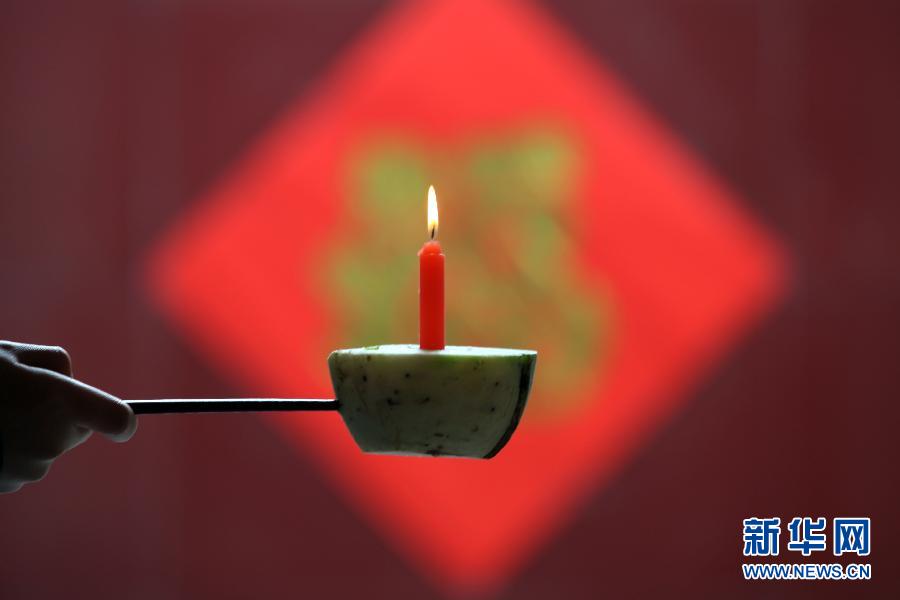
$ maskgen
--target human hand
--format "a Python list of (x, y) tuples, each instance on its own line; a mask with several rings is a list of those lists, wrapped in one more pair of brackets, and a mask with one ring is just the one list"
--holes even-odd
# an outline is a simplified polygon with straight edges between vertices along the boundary
[(69, 356), (62, 348), (0, 341), (0, 493), (17, 491), (26, 483), (37, 481), (44, 477), (53, 461), (62, 454), (85, 441), (94, 430), (116, 441), (126, 441), (133, 435), (137, 424), (132, 410), (122, 401), (100, 390), (73, 379)]

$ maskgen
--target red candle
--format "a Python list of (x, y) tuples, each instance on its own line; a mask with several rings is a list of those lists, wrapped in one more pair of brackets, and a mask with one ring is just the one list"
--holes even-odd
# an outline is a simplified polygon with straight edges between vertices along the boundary
[(424, 350), (440, 350), (445, 348), (444, 331), (445, 312), (444, 303), (444, 255), (436, 238), (438, 226), (437, 202), (434, 187), (430, 186), (428, 192), (428, 227), (430, 239), (425, 243), (419, 252), (420, 281), (419, 288), (420, 313), (419, 318), (419, 334), (420, 348)]

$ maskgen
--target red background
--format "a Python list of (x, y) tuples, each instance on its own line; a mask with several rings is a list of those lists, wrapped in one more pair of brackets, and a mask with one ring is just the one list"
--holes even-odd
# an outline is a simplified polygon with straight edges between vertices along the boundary
[[(898, 132), (896, 67), (899, 21), (893, 5), (658, 3), (561, 3), (547, 8), (564, 26), (615, 70), (672, 129), (743, 196), (753, 214), (787, 244), (793, 260), (793, 285), (782, 308), (720, 363), (680, 414), (511, 581), (500, 597), (583, 597), (677, 591), (705, 594), (783, 592), (835, 594), (896, 590), (897, 481), (893, 427), (897, 421), (898, 279), (889, 225), (897, 219), (893, 145)], [(4, 89), (0, 111), (0, 188), (2, 195), (0, 332), (4, 338), (64, 344), (73, 355), (77, 374), (124, 397), (245, 394), (187, 349), (148, 303), (139, 274), (144, 254), (182, 209), (238, 158), (247, 144), (328, 69), (336, 54), (384, 9), (379, 5), (296, 6), (276, 2), (82, 6), (70, 10), (24, 2), (10, 4), (0, 27)], [(275, 595), (429, 597), (442, 593), (397, 555), (258, 420), (231, 416), (144, 420), (134, 442), (118, 448), (97, 440), (60, 461), (46, 481), (0, 501), (0, 595), (6, 598), (76, 595), (259, 597)], [(850, 514), (872, 516), (874, 581), (868, 584), (750, 585), (739, 580), (739, 522), (748, 515)]]

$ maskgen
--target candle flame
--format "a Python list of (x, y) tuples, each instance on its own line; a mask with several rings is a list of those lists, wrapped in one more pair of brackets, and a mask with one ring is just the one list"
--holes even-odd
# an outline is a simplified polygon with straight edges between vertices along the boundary
[(436, 193), (433, 185), (431, 185), (428, 190), (427, 197), (427, 222), (430, 238), (433, 239), (436, 237), (438, 228), (438, 214)]

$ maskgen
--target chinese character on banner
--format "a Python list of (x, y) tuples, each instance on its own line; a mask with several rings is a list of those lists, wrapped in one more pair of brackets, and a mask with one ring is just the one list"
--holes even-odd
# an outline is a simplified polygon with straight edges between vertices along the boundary
[(870, 518), (835, 518), (833, 522), (833, 552), (835, 556), (840, 556), (845, 553), (866, 556), (870, 554)]
[(825, 532), (827, 524), (826, 520), (823, 516), (814, 520), (810, 517), (796, 517), (790, 521), (788, 526), (790, 537), (789, 541), (787, 545), (788, 550), (797, 551), (801, 551), (804, 556), (810, 556), (813, 551), (820, 551), (826, 549), (826, 539)]
[(751, 518), (743, 520), (743, 535), (744, 547), (743, 552), (744, 556), (777, 556), (779, 552), (780, 518)]

